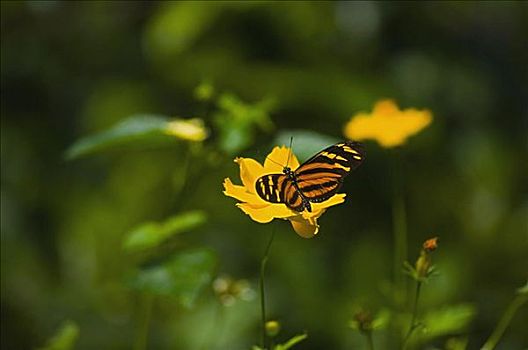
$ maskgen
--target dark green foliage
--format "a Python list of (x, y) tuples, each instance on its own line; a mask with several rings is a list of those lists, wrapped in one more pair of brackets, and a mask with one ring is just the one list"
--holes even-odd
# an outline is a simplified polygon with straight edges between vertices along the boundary
[(145, 293), (149, 293), (162, 296), (173, 296), (178, 302), (187, 307), (192, 307), (197, 299), (199, 292), (211, 282), (212, 272), (215, 262), (214, 254), (210, 250), (201, 249), (199, 250), (178, 252), (162, 263), (138, 269), (129, 278), (128, 285), (132, 288)]
[[(259, 339), (259, 300), (238, 300), (228, 308), (216, 300), (210, 284), (219, 273), (246, 280), (257, 290), (258, 268), (272, 226), (255, 223), (222, 194), (222, 181), (227, 177), (240, 184), (235, 156), (250, 157), (262, 162), (273, 146), (292, 143), (300, 161), (343, 138), (343, 125), (355, 112), (368, 111), (379, 98), (394, 98), (401, 107), (429, 108), (435, 116), (432, 124), (400, 150), (407, 219), (407, 261), (414, 261), (425, 238), (437, 235), (442, 238), (441, 248), (434, 256), (437, 273), (421, 289), (416, 327), (408, 348), (479, 349), (492, 334), (500, 334), (497, 350), (525, 348), (528, 344), (525, 294), (513, 294), (526, 280), (527, 225), (526, 62), (527, 7), (525, 2), (239, 2), (121, 2), (1, 1), (1, 289), (1, 349), (129, 349), (145, 341), (149, 349), (250, 349)], [(266, 272), (268, 316), (282, 323), (276, 344), (301, 341), (294, 349), (357, 349), (365, 346), (364, 335), (349, 328), (359, 305), (373, 311), (371, 326), (376, 349), (396, 349), (411, 319), (413, 280), (407, 278), (407, 298), (395, 292), (393, 274), (401, 268), (393, 264), (392, 207), (393, 153), (366, 141), (367, 161), (345, 182), (346, 202), (327, 211), (320, 219), (321, 231), (312, 241), (298, 237), (287, 222), (278, 222)], [(201, 118), (208, 132), (204, 142), (191, 142), (166, 133), (173, 118)], [(147, 330), (148, 337), (141, 339), (139, 329)]]

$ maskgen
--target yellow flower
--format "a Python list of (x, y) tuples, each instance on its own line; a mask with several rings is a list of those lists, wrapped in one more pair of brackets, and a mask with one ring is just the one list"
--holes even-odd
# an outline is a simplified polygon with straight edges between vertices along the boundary
[(198, 118), (191, 119), (174, 119), (168, 123), (165, 129), (165, 133), (169, 135), (175, 136), (182, 139), (190, 141), (202, 141), (206, 139), (208, 135), (208, 132), (204, 125), (203, 120)]
[(275, 147), (272, 151), (266, 158), (263, 165), (251, 158), (236, 158), (235, 161), (240, 167), (240, 177), (243, 185), (234, 185), (230, 179), (226, 178), (223, 183), (225, 196), (226, 195), (234, 198), (242, 202), (236, 204), (243, 212), (250, 216), (252, 220), (261, 223), (267, 223), (276, 218), (289, 220), (297, 234), (305, 238), (310, 238), (317, 234), (319, 227), (317, 220), (329, 207), (339, 204), (343, 202), (346, 194), (337, 194), (325, 201), (320, 203), (311, 203), (312, 207), (312, 212), (304, 211), (300, 213), (292, 210), (282, 203), (271, 203), (264, 200), (256, 193), (255, 186), (256, 180), (265, 174), (282, 173), (282, 168), (279, 164), (284, 165), (288, 164), (292, 169), (296, 169), (300, 165), (294, 154), (291, 154), (288, 163), (289, 148), (284, 146), (280, 147)]
[(410, 109), (400, 110), (394, 101), (390, 100), (383, 100), (376, 103), (372, 113), (357, 113), (345, 126), (344, 133), (347, 138), (356, 140), (373, 139), (377, 141), (382, 147), (389, 148), (395, 147), (404, 144), (409, 137), (419, 132), (426, 127), (432, 122), (432, 113), (428, 110), (419, 110), (411, 108)]

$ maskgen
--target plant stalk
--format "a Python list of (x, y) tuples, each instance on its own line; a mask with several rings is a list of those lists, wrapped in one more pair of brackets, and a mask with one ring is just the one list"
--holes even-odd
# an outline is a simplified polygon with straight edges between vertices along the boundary
[(494, 330), (488, 339), (483, 346), (481, 350), (490, 350), (494, 349), (497, 345), (508, 326), (519, 308), (528, 301), (528, 294), (519, 294), (514, 298), (508, 306), (498, 323)]
[(393, 223), (394, 245), (394, 282), (398, 293), (402, 296), (400, 299), (401, 301), (405, 300), (404, 289), (404, 277), (402, 271), (402, 264), (407, 258), (407, 231), (406, 210), (404, 197), (403, 174), (403, 167), (401, 154), (396, 150), (393, 155), (393, 198), (392, 209)]
[(149, 326), (152, 313), (153, 304), (154, 296), (146, 292), (143, 296), (143, 309), (140, 328), (137, 336), (134, 348), (136, 350), (143, 350), (147, 349), (148, 338)]
[(372, 332), (370, 331), (365, 334), (367, 341), (367, 346), (369, 350), (374, 350), (374, 345), (373, 341)]
[(417, 281), (415, 295), (413, 306), (413, 309), (411, 321), (408, 331), (405, 337), (403, 342), (402, 349), (405, 350), (407, 346), (409, 340), (412, 334), (417, 327), (416, 321), (418, 309), (418, 302), (420, 294), (422, 283), (423, 282)]
[(275, 229), (273, 229), (270, 238), (260, 265), (260, 282), (261, 316), (261, 348), (266, 349), (265, 344), (266, 346), (266, 317), (265, 296), (265, 277), (264, 279), (265, 270), (268, 259), (270, 248), (274, 238), (275, 233)]

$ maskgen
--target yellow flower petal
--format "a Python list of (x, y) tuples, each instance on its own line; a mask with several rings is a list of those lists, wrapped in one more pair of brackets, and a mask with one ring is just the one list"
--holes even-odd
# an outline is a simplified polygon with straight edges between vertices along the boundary
[(264, 162), (264, 168), (267, 173), (282, 173), (285, 166), (288, 166), (292, 169), (296, 169), (299, 165), (298, 160), (288, 147), (283, 146), (281, 147), (275, 147), (272, 151), (266, 158)]
[(255, 193), (248, 192), (245, 186), (234, 185), (229, 178), (226, 178), (223, 183), (224, 189), (223, 193), (226, 195), (236, 199), (243, 202), (248, 202), (253, 203), (259, 201), (261, 199)]
[(316, 221), (311, 222), (302, 218), (302, 216), (297, 216), (297, 217), (290, 219), (293, 228), (298, 235), (304, 238), (311, 238), (315, 236), (318, 232), (319, 226)]
[(238, 203), (237, 206), (245, 213), (250, 216), (252, 220), (261, 223), (266, 223), (270, 222), (275, 218), (286, 218), (291, 217), (295, 215), (295, 213), (283, 204), (279, 204), (257, 205), (253, 205), (249, 203)]
[(263, 168), (261, 164), (254, 160), (250, 158), (236, 158), (235, 161), (239, 165), (240, 169), (240, 177), (247, 191), (252, 192), (250, 193), (255, 193), (255, 183), (257, 179), (265, 173)]
[(318, 212), (323, 212), (329, 207), (343, 203), (345, 200), (346, 194), (344, 193), (340, 193), (342, 194), (337, 194), (332, 197), (329, 199), (323, 202), (317, 203), (311, 203), (312, 207), (312, 213), (309, 213), (306, 211), (303, 212), (303, 216), (306, 215), (312, 217), (318, 217), (323, 214)]
[(394, 101), (389, 99), (385, 99), (385, 100), (378, 101), (374, 106), (373, 110), (373, 114), (377, 115), (378, 114), (385, 114), (385, 115), (389, 114), (398, 113), (399, 111), (398, 107)]
[(294, 217), (288, 218), (292, 224), (295, 231), (302, 237), (307, 238), (311, 238), (318, 233), (319, 227), (317, 220), (329, 207), (342, 203), (345, 201), (346, 194), (338, 194), (332, 197), (328, 200), (324, 202), (318, 203), (312, 203), (312, 212), (304, 211), (298, 215)]
[(377, 141), (383, 147), (390, 148), (404, 144), (409, 137), (419, 132), (432, 122), (432, 115), (430, 111), (426, 110), (409, 109), (401, 110), (398, 107), (392, 100), (384, 100), (377, 103), (370, 114), (364, 113), (359, 113), (350, 120), (345, 126), (344, 134), (347, 138), (356, 140), (373, 139)]
[(240, 170), (240, 176), (243, 183), (243, 186), (233, 184), (229, 178), (225, 179), (223, 185), (225, 194), (242, 202), (236, 204), (243, 212), (250, 216), (252, 220), (261, 223), (267, 223), (277, 218), (290, 220), (295, 231), (301, 236), (305, 238), (313, 237), (318, 231), (317, 219), (325, 212), (328, 207), (344, 202), (345, 194), (338, 194), (326, 201), (321, 203), (312, 203), (312, 212), (304, 211), (302, 213), (296, 212), (290, 209), (283, 203), (270, 203), (265, 201), (256, 194), (255, 187), (255, 182), (260, 176), (271, 173), (282, 173), (283, 167), (288, 163), (293, 170), (299, 166), (297, 158), (292, 154), (288, 148), (284, 147), (275, 147), (265, 161), (263, 166), (255, 160), (247, 158), (238, 158), (234, 161), (239, 164)]

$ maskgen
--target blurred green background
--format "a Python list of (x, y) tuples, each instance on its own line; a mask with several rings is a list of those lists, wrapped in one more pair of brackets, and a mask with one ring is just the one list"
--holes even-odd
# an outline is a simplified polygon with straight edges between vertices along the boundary
[[(343, 124), (356, 112), (370, 110), (379, 98), (395, 98), (402, 107), (428, 108), (434, 113), (434, 123), (402, 149), (409, 236), (409, 260), (413, 263), (425, 238), (440, 235), (440, 247), (433, 257), (440, 274), (424, 287), (420, 306), (424, 313), (444, 312), (444, 330), (438, 315), (418, 348), (447, 349), (458, 340), (475, 350), (484, 343), (518, 288), (526, 283), (528, 262), (527, 61), (528, 5), (524, 2), (132, 2), (1, 1), (1, 348), (24, 349), (44, 346), (63, 324), (63, 348), (74, 342), (77, 349), (128, 349), (137, 344), (146, 313), (150, 309), (148, 344), (151, 349), (248, 349), (259, 340), (258, 270), (272, 228), (277, 230), (267, 270), (268, 315), (282, 323), (279, 341), (308, 331), (300, 349), (362, 348), (365, 340), (348, 326), (358, 305), (376, 310), (397, 310), (390, 295), (393, 261), (391, 164), (394, 154), (367, 141), (367, 161), (345, 182), (346, 203), (331, 209), (320, 219), (321, 233), (311, 241), (298, 237), (287, 222), (257, 224), (235, 207), (235, 200), (221, 194), (225, 176), (240, 184), (234, 156), (246, 156), (262, 161), (273, 146), (294, 138), (294, 151), (301, 159), (342, 137)], [(134, 114), (203, 119), (211, 134), (203, 143), (147, 139), (67, 161), (64, 154), (77, 139), (107, 129)], [(146, 222), (161, 222), (185, 212), (165, 232), (169, 237), (135, 251), (122, 242)], [(211, 281), (221, 274), (248, 281), (251, 289), (239, 300), (227, 303), (215, 294)], [(516, 316), (497, 349), (522, 349), (528, 346), (526, 305)], [(390, 330), (375, 332), (376, 348), (396, 349)], [(171, 265), (177, 269), (175, 285), (164, 277)]]

